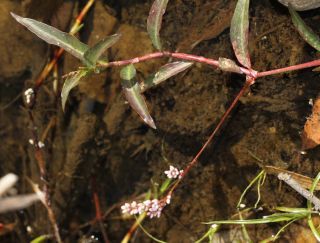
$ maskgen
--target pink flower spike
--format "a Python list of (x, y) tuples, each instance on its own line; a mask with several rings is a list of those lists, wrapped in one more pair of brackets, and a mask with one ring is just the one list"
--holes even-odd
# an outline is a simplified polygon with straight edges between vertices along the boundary
[(170, 164), (169, 170), (168, 170), (164, 172), (170, 180), (171, 179), (175, 179), (179, 177), (180, 179), (180, 177), (183, 172), (183, 170), (180, 170), (180, 171), (175, 167), (171, 165)]
[(149, 217), (152, 218), (156, 217), (159, 218), (163, 209), (166, 205), (170, 203), (171, 197), (171, 195), (168, 195), (168, 196), (161, 200), (156, 199), (148, 200), (138, 203), (134, 201), (130, 203), (125, 203), (125, 204), (121, 206), (122, 213), (124, 214), (128, 214), (132, 215), (139, 214), (146, 212)]

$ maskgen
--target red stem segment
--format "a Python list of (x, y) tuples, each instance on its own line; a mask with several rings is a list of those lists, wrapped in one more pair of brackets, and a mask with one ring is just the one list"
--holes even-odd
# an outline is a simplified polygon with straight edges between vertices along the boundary
[(116, 61), (111, 62), (104, 64), (102, 64), (98, 65), (102, 67), (121, 66), (131, 64), (133, 64), (157, 58), (166, 57), (171, 57), (184, 60), (192, 61), (196, 62), (205, 63), (209, 65), (219, 67), (219, 62), (216, 60), (208, 58), (206, 58), (202, 56), (198, 56), (189, 54), (181, 53), (173, 53), (166, 51), (162, 51), (164, 52), (158, 52), (152, 53), (126, 60)]
[(167, 195), (171, 195), (185, 176), (189, 171), (198, 161), (198, 159), (213, 139), (224, 123), (227, 118), (230, 114), (233, 109), (243, 95), (254, 82), (255, 80), (252, 78), (247, 76), (247, 78), (246, 82), (235, 98), (232, 103), (224, 114), (216, 127), (209, 137), (200, 150), (193, 159), (186, 167), (181, 175), (181, 177), (172, 187)]
[[(102, 67), (123, 66), (125, 65), (138, 63), (146, 61), (153, 59), (165, 57), (171, 57), (183, 60), (196, 62), (203, 63), (219, 68), (219, 61), (210, 58), (206, 58), (202, 56), (193, 55), (184, 53), (173, 53), (166, 51), (162, 52), (157, 52), (148, 54), (130, 59), (110, 62), (106, 64), (101, 64), (98, 66)], [(242, 67), (239, 68), (245, 75), (251, 77), (255, 79), (257, 78), (285, 72), (308, 68), (311, 67), (320, 66), (320, 59), (313, 61), (287, 67), (268, 71), (260, 72)]]
[(287, 67), (278, 69), (270, 70), (271, 71), (259, 72), (257, 75), (257, 77), (262, 77), (271, 75), (286, 72), (291, 71), (308, 68), (318, 66), (320, 66), (320, 60), (316, 60), (309, 62), (300, 64)]

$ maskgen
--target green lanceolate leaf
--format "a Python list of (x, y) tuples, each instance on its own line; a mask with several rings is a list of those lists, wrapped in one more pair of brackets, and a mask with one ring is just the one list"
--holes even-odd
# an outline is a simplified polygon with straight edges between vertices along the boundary
[(169, 63), (161, 67), (158, 72), (155, 73), (148, 78), (140, 85), (141, 89), (142, 92), (151, 87), (157, 85), (162, 82), (179, 73), (185, 70), (194, 64), (191, 62), (186, 62), (178, 61), (176, 62)]
[(165, 12), (168, 1), (169, 0), (155, 0), (150, 10), (149, 15), (147, 21), (147, 30), (152, 42), (156, 49), (161, 50), (162, 48), (159, 34), (160, 32), (162, 22), (162, 18)]
[(317, 50), (320, 51), (320, 40), (319, 36), (314, 33), (305, 23), (296, 11), (289, 5), (289, 11), (291, 15), (292, 19), (292, 21), (294, 25), (304, 40), (310, 45)]
[(61, 31), (53, 27), (38, 21), (28, 18), (24, 18), (13, 13), (11, 14), (19, 23), (23, 25), (40, 38), (50, 44), (56, 45), (64, 49), (71, 54), (81, 60), (83, 60), (83, 55), (88, 50), (88, 46), (80, 41), (75, 37), (67, 33)]
[(97, 62), (104, 52), (118, 41), (121, 35), (119, 34), (115, 34), (110, 36), (109, 36), (104, 39), (100, 41), (92, 47), (87, 50), (84, 54), (85, 61), (87, 61), (88, 62), (90, 66), (95, 66)]
[(82, 78), (87, 75), (89, 71), (87, 70), (81, 70), (79, 71), (78, 71), (74, 74), (68, 77), (65, 81), (62, 88), (61, 95), (62, 109), (65, 110), (65, 105), (68, 97), (71, 90), (72, 89), (78, 85), (81, 79)]
[(146, 124), (155, 129), (156, 129), (155, 123), (154, 122), (148, 110), (148, 108), (145, 100), (143, 95), (141, 93), (140, 87), (135, 77), (136, 75), (136, 71), (133, 65), (131, 64), (121, 69), (120, 76), (122, 80), (121, 83), (122, 83), (123, 91), (127, 100), (130, 105), (138, 114)]
[(230, 31), (230, 36), (233, 48), (236, 56), (239, 62), (244, 66), (251, 69), (250, 54), (249, 56), (248, 43), (249, 21), (249, 0), (238, 0), (231, 22)]

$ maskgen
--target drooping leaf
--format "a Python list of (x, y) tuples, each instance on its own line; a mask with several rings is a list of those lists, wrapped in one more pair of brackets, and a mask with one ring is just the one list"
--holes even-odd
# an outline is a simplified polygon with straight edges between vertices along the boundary
[(40, 38), (47, 42), (47, 43), (55, 45), (60, 47), (64, 49), (71, 54), (81, 60), (83, 60), (84, 53), (88, 50), (88, 46), (80, 41), (75, 37), (67, 33), (61, 31), (51, 26), (35, 20), (28, 18), (24, 18), (13, 13), (11, 14), (19, 23), (23, 25)]
[(71, 90), (72, 89), (78, 85), (81, 79), (82, 78), (88, 74), (88, 70), (81, 70), (79, 71), (67, 78), (64, 83), (63, 86), (61, 93), (61, 95), (62, 109), (65, 110), (65, 105), (69, 94)]
[(156, 49), (161, 50), (162, 48), (159, 34), (160, 32), (162, 22), (162, 18), (165, 12), (167, 6), (168, 0), (155, 0), (150, 10), (149, 15), (147, 21), (147, 30), (152, 42)]
[(100, 41), (92, 47), (87, 50), (84, 54), (85, 61), (87, 61), (91, 66), (95, 66), (97, 62), (104, 52), (118, 41), (121, 35), (119, 34), (116, 34), (109, 36), (104, 39)]
[(320, 51), (320, 39), (318, 35), (314, 33), (312, 29), (305, 24), (305, 23), (299, 15), (292, 7), (293, 6), (289, 5), (288, 8), (294, 25), (304, 40), (310, 45), (317, 50)]
[(136, 75), (136, 71), (133, 65), (131, 64), (126, 66), (121, 70), (120, 74), (123, 91), (127, 100), (130, 105), (138, 114), (146, 124), (147, 124), (154, 129), (156, 129), (155, 123), (154, 122), (150, 114), (144, 97), (141, 93), (140, 87), (135, 77)]
[(248, 45), (249, 23), (249, 0), (238, 0), (231, 22), (230, 31), (230, 36), (233, 48), (236, 56), (239, 62), (244, 66), (248, 68), (251, 68), (250, 56), (249, 54)]
[(162, 82), (179, 73), (185, 70), (194, 64), (191, 62), (186, 62), (178, 61), (176, 62), (169, 63), (161, 67), (157, 72), (153, 74), (142, 83), (140, 85), (142, 93), (143, 92), (147, 89), (153, 86), (157, 85)]

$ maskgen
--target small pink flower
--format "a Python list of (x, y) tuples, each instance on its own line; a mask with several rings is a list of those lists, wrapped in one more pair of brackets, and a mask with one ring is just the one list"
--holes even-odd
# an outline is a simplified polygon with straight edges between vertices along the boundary
[(139, 203), (138, 205), (136, 201), (135, 201), (131, 202), (131, 204), (127, 203), (125, 203), (125, 204), (121, 206), (122, 213), (124, 214), (126, 213), (131, 215), (138, 214), (139, 212)]
[(165, 204), (160, 201), (157, 199), (153, 199), (151, 202), (150, 206), (147, 211), (147, 214), (150, 218), (157, 217), (159, 218), (161, 214), (163, 207), (164, 209)]
[(170, 179), (174, 179), (178, 178), (180, 179), (183, 172), (183, 170), (179, 170), (175, 167), (171, 165), (170, 164), (169, 170), (168, 170), (164, 172), (167, 176)]
[(131, 210), (130, 204), (129, 203), (125, 203), (125, 204), (121, 206), (122, 214), (126, 214), (130, 212)]
[(139, 209), (138, 205), (136, 201), (133, 201), (130, 206), (131, 207), (131, 211), (129, 213), (132, 215), (138, 214), (139, 210)]

